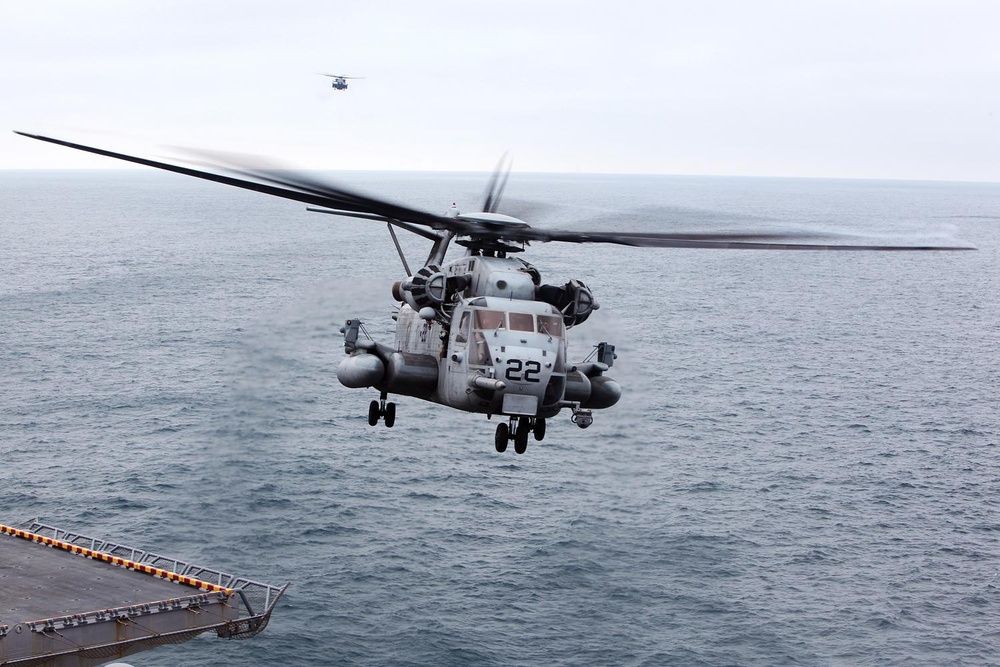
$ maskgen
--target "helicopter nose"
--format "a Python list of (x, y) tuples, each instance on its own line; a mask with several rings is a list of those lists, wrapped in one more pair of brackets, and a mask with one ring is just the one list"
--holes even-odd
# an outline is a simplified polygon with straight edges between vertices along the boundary
[(552, 370), (552, 362), (543, 355), (543, 351), (528, 347), (519, 347), (505, 346), (502, 353), (496, 357), (496, 376), (508, 385), (507, 391), (541, 396)]

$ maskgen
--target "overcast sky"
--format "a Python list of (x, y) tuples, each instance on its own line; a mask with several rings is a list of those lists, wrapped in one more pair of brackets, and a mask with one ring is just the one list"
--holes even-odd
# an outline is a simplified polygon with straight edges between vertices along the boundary
[[(515, 171), (806, 176), (1000, 181), (1000, 2), (984, 1), (712, 1), (488, 2), (291, 0), (185, 1), (40, 0), (4, 3), (0, 32), (0, 168), (121, 168), (124, 164), (15, 136), (13, 129), (44, 133), (114, 149), (179, 145), (265, 154), (301, 168), (489, 171), (506, 149), (513, 155)], [(316, 71), (361, 76), (347, 91), (336, 91)]]

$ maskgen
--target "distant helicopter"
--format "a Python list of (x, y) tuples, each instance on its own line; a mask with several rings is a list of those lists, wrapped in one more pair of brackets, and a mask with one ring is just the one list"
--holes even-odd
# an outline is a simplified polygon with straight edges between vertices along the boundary
[[(30, 138), (310, 204), (307, 210), (386, 223), (408, 277), (394, 283), (391, 292), (397, 304), (395, 341), (390, 345), (372, 340), (358, 318), (348, 319), (342, 329), (346, 356), (339, 365), (338, 380), (348, 388), (375, 388), (380, 396), (369, 404), (368, 424), (394, 426), (397, 406), (388, 400), (390, 394), (410, 396), (469, 412), (501, 417), (493, 438), (496, 451), (504, 452), (512, 440), (517, 454), (525, 452), (530, 434), (539, 442), (545, 437), (547, 421), (566, 409), (577, 426), (585, 429), (593, 423), (593, 411), (609, 408), (619, 401), (623, 390), (606, 372), (614, 365), (615, 346), (601, 341), (584, 361), (568, 362), (566, 329), (583, 324), (599, 306), (591, 290), (578, 279), (560, 285), (543, 283), (540, 271), (519, 256), (531, 242), (606, 243), (641, 247), (722, 249), (879, 251), (974, 250), (970, 247), (845, 245), (789, 242), (807, 235), (798, 233), (664, 233), (555, 230), (533, 227), (521, 220), (497, 212), (509, 173), (509, 165), (500, 164), (489, 182), (480, 212), (461, 213), (455, 206), (440, 216), (357, 193), (301, 174), (217, 165), (229, 175), (135, 157), (47, 137), (17, 132)], [(426, 261), (414, 272), (410, 269), (394, 229), (409, 231), (432, 242)], [(452, 241), (466, 249), (462, 256), (447, 261), (446, 254)]]
[(348, 87), (347, 79), (363, 79), (366, 77), (356, 77), (339, 75), (335, 75), (323, 73), (317, 73), (323, 76), (333, 78), (332, 87), (337, 90), (346, 90)]

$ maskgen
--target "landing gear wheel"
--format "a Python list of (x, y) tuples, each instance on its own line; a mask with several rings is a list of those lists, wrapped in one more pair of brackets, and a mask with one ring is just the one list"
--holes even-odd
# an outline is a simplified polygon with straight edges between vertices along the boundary
[(546, 422), (544, 418), (537, 418), (535, 422), (533, 429), (534, 439), (537, 441), (543, 441), (546, 431)]
[(383, 416), (385, 425), (386, 427), (390, 428), (394, 425), (396, 413), (396, 408), (395, 403), (390, 402), (386, 404)]
[(368, 422), (370, 426), (376, 426), (379, 420), (380, 416), (380, 409), (379, 402), (375, 400), (372, 400), (369, 406), (368, 417)]
[(500, 422), (497, 427), (495, 437), (495, 447), (497, 452), (502, 453), (506, 451), (508, 445), (509, 435), (509, 428), (507, 422)]
[(522, 454), (526, 451), (528, 440), (528, 435), (530, 430), (528, 418), (521, 417), (518, 422), (514, 437), (515, 443), (514, 447), (517, 454)]

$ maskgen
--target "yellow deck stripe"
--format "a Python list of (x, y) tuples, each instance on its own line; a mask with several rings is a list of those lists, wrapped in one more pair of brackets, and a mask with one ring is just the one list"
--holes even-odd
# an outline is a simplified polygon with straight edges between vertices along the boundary
[(27, 531), (0, 524), (0, 532), (61, 549), (116, 565), (122, 566), (137, 571), (177, 582), (203, 590), (214, 592), (223, 592), (228, 595), (233, 594), (233, 589), (228, 588), (158, 568), (143, 564), (105, 553), (78, 546), (71, 543), (46, 537)]

